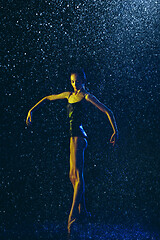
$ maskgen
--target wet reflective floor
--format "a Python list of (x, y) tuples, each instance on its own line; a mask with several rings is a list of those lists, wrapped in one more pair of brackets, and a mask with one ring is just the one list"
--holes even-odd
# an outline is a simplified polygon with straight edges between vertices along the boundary
[(25, 223), (17, 225), (13, 225), (10, 229), (1, 229), (0, 240), (14, 240), (21, 239), (26, 240), (30, 239), (34, 240), (38, 239), (47, 240), (45, 239), (62, 240), (91, 240), (89, 239), (98, 240), (147, 240), (145, 239), (152, 240), (159, 240), (160, 236), (158, 232), (147, 230), (141, 226), (137, 224), (131, 226), (119, 224), (113, 225), (115, 224), (94, 223), (78, 224), (74, 226), (70, 235), (68, 235), (66, 227), (66, 222), (60, 223), (56, 222), (52, 223), (47, 222), (43, 224), (38, 223), (34, 224), (25, 224)]

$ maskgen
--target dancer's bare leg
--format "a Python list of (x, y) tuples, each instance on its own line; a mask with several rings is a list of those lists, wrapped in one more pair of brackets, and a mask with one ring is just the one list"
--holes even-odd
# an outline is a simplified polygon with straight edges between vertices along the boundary
[(69, 175), (74, 189), (73, 200), (71, 210), (69, 216), (68, 222), (68, 226), (73, 222), (74, 222), (76, 218), (79, 214), (79, 210), (80, 212), (83, 208), (87, 209), (85, 208), (84, 189), (84, 179), (83, 175), (84, 159), (84, 151), (86, 147), (86, 140), (82, 138), (76, 137), (74, 137), (70, 139), (70, 173)]

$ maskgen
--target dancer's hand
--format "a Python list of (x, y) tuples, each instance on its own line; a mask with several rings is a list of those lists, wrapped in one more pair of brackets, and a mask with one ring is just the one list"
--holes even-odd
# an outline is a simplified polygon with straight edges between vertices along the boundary
[(110, 143), (114, 146), (118, 139), (118, 131), (117, 131), (113, 133), (110, 139)]
[(29, 124), (31, 124), (32, 118), (32, 113), (33, 112), (29, 111), (27, 116), (26, 123), (29, 127)]

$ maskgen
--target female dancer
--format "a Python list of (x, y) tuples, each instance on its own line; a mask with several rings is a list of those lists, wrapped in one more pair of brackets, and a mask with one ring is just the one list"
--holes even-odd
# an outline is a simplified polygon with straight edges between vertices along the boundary
[(53, 101), (59, 99), (68, 99), (68, 103), (67, 107), (70, 126), (70, 168), (69, 177), (74, 189), (73, 200), (68, 220), (68, 231), (70, 234), (70, 230), (73, 225), (72, 224), (80, 218), (88, 217), (90, 214), (87, 212), (85, 204), (85, 186), (83, 173), (84, 161), (84, 151), (87, 146), (87, 135), (84, 130), (82, 124), (85, 119), (84, 106), (86, 101), (90, 102), (107, 115), (113, 130), (113, 133), (110, 139), (110, 143), (114, 146), (118, 133), (116, 122), (113, 114), (111, 110), (100, 102), (97, 98), (85, 90), (85, 86), (86, 78), (84, 71), (73, 71), (70, 76), (71, 82), (74, 92), (64, 92), (60, 94), (53, 95), (47, 96), (42, 99), (34, 106), (30, 109), (27, 116), (26, 123), (28, 126), (31, 122), (32, 118), (32, 113), (36, 108), (39, 104), (47, 100)]

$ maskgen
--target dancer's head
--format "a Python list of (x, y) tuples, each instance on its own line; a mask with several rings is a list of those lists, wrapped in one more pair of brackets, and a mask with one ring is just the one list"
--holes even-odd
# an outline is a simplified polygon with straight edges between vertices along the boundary
[(74, 91), (76, 91), (80, 90), (80, 89), (85, 87), (86, 80), (86, 76), (84, 71), (82, 70), (84, 69), (80, 70), (75, 70), (77, 69), (73, 70), (72, 69), (70, 78), (71, 80), (71, 84), (74, 89)]

